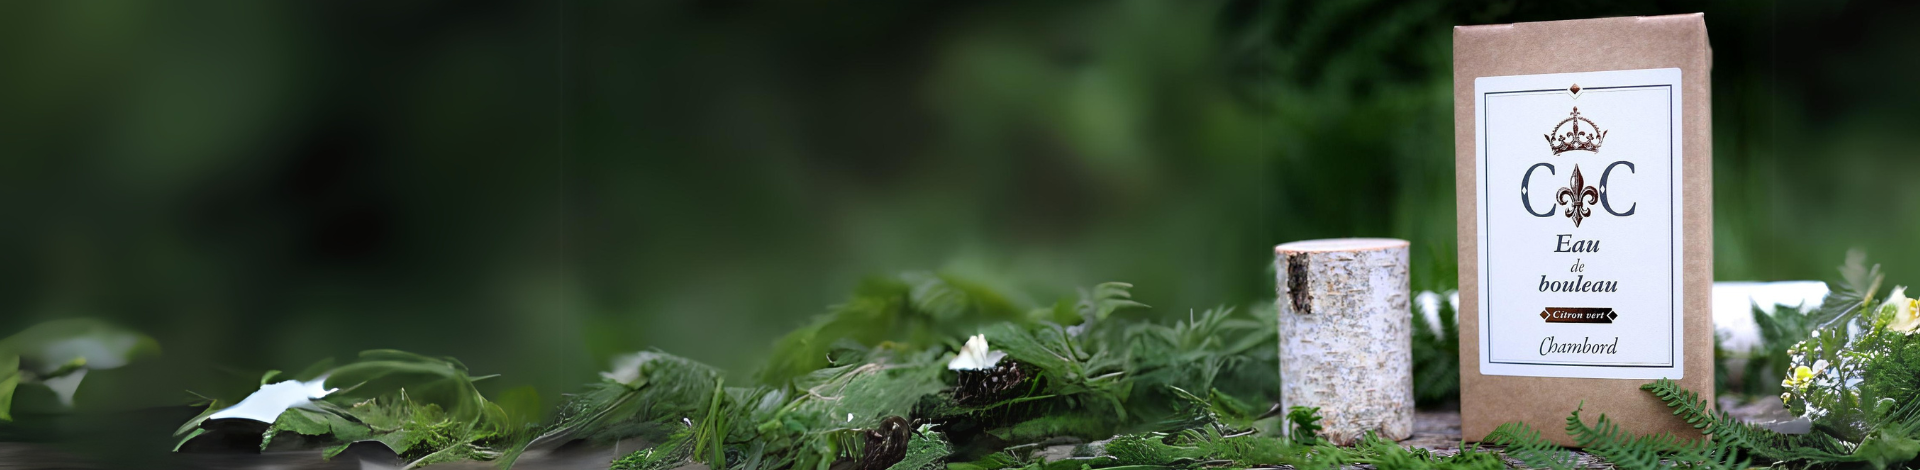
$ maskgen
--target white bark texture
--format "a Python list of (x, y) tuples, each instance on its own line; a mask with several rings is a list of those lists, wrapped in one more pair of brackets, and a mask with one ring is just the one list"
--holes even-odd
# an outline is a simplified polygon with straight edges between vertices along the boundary
[(1340, 446), (1357, 442), (1371, 431), (1386, 439), (1401, 440), (1412, 435), (1413, 407), (1408, 242), (1389, 239), (1336, 239), (1295, 242), (1276, 246), (1282, 406), (1320, 407), (1324, 437)]

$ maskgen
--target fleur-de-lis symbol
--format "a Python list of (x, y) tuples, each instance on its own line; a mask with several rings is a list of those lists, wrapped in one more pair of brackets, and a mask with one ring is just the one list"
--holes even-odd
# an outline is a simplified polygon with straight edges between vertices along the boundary
[(1556, 201), (1562, 205), (1569, 205), (1563, 214), (1572, 220), (1577, 228), (1584, 219), (1591, 215), (1591, 210), (1588, 205), (1598, 203), (1599, 193), (1593, 186), (1584, 186), (1584, 181), (1577, 164), (1572, 172), (1570, 185), (1559, 190), (1556, 196)]

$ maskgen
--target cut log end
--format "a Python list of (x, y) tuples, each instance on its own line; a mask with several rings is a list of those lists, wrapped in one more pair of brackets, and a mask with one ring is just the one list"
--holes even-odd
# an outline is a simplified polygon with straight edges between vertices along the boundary
[(1378, 238), (1344, 238), (1338, 239), (1307, 240), (1287, 243), (1276, 246), (1275, 251), (1276, 255), (1284, 255), (1300, 253), (1347, 252), (1380, 250), (1409, 247), (1409, 242), (1405, 240)]

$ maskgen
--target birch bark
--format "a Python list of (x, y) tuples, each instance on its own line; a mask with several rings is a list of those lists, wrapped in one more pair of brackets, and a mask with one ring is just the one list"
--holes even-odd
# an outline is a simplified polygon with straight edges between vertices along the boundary
[(1338, 445), (1354, 444), (1371, 431), (1386, 439), (1401, 440), (1411, 436), (1413, 424), (1413, 399), (1411, 361), (1411, 320), (1408, 269), (1408, 241), (1391, 239), (1329, 239), (1287, 243), (1276, 247), (1282, 406), (1320, 407), (1324, 437)]

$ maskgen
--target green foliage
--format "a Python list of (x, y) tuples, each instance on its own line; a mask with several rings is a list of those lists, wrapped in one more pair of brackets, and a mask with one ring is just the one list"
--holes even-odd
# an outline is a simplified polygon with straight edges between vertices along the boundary
[(1318, 414), (1319, 408), (1315, 407), (1308, 407), (1296, 406), (1289, 409), (1286, 418), (1290, 426), (1288, 435), (1296, 443), (1303, 445), (1314, 445), (1321, 442), (1318, 433), (1324, 428), (1319, 424), (1322, 419)]
[(681, 467), (694, 458), (695, 450), (691, 431), (687, 430), (669, 437), (662, 443), (651, 448), (639, 450), (617, 458), (612, 462), (611, 470), (662, 470)]
[(1115, 437), (1104, 446), (1116, 467), (1093, 466), (1095, 468), (1119, 468), (1130, 466), (1161, 468), (1238, 468), (1288, 466), (1298, 469), (1330, 469), (1357, 464), (1368, 465), (1381, 470), (1501, 470), (1507, 466), (1496, 454), (1463, 445), (1457, 454), (1442, 457), (1424, 449), (1407, 449), (1394, 442), (1369, 435), (1354, 447), (1336, 447), (1323, 443), (1305, 444), (1295, 440), (1254, 434), (1224, 435), (1212, 431), (1190, 430), (1176, 434), (1154, 433), (1127, 434)]
[(1508, 466), (1496, 454), (1466, 447), (1463, 443), (1458, 452), (1452, 455), (1440, 457), (1425, 449), (1410, 449), (1402, 447), (1396, 443), (1370, 434), (1357, 447), (1364, 456), (1354, 462), (1373, 465), (1377, 469), (1410, 470), (1503, 470)]
[(1175, 445), (1167, 443), (1167, 435), (1159, 433), (1119, 435), (1106, 444), (1106, 452), (1117, 459), (1120, 465), (1159, 465), (1196, 459), (1205, 455), (1201, 449), (1193, 447)]
[(1786, 376), (1791, 367), (1791, 349), (1794, 344), (1808, 337), (1817, 326), (1815, 321), (1820, 311), (1818, 306), (1809, 305), (1804, 308), (1796, 306), (1776, 305), (1773, 313), (1769, 314), (1754, 304), (1752, 314), (1761, 338), (1761, 347), (1746, 364), (1742, 381), (1736, 390), (1747, 395), (1772, 395), (1780, 393), (1781, 389), (1778, 382), (1773, 379)]
[(1072, 413), (1041, 416), (1025, 420), (1011, 426), (992, 428), (985, 432), (1001, 440), (1012, 442), (1034, 442), (1053, 437), (1066, 436), (1094, 437), (1108, 435), (1114, 430), (1115, 424), (1112, 420), (1081, 413)]
[(10, 413), (15, 389), (18, 385), (21, 378), (21, 372), (19, 368), (19, 358), (17, 354), (0, 353), (0, 421), (11, 421), (12, 417)]
[(726, 392), (722, 380), (716, 382), (713, 388), (712, 397), (704, 417), (697, 424), (694, 437), (695, 447), (693, 454), (695, 460), (706, 464), (710, 467), (726, 467), (726, 461), (724, 448), (729, 430), (727, 426), (727, 417), (722, 406)]
[[(486, 378), (472, 378), (463, 364), (451, 358), (435, 358), (396, 350), (370, 350), (361, 353), (355, 362), (317, 372), (336, 391), (306, 407), (287, 408), (274, 420), (263, 435), (260, 446), (263, 451), (290, 434), (331, 445), (322, 455), (332, 457), (355, 441), (372, 440), (386, 445), (406, 461), (409, 468), (454, 461), (496, 459), (525, 435), (525, 428), (513, 425), (504, 410), (481, 395), (472, 382)], [(175, 450), (208, 431), (202, 426), (209, 416), (231, 402), (210, 399), (205, 412), (184, 424), (175, 434), (181, 438)], [(278, 371), (270, 371), (261, 378), (263, 385), (279, 377)]]
[(473, 383), (493, 376), (474, 377), (469, 374), (467, 367), (456, 359), (448, 357), (431, 357), (398, 350), (368, 350), (359, 354), (356, 361), (335, 368), (326, 374), (326, 385), (341, 389), (327, 399), (334, 403), (352, 403), (373, 399), (390, 399), (399, 393), (419, 403), (437, 405), (452, 419), (494, 426), (504, 422), (504, 412), (481, 395)]
[[(1672, 381), (1661, 380), (1642, 386), (1711, 440), (1683, 446), (1656, 436), (1631, 439), (1610, 432), (1604, 418), (1584, 435), (1604, 445), (1594, 451), (1623, 467), (1643, 465), (1650, 451), (1688, 465), (1716, 468), (1741, 464), (1737, 457), (1781, 467), (1826, 468), (1872, 467), (1878, 469), (1908, 467), (1920, 453), (1920, 404), (1913, 401), (1920, 389), (1920, 342), (1912, 338), (1920, 304), (1906, 297), (1904, 287), (1894, 287), (1881, 299), (1884, 278), (1879, 265), (1868, 265), (1863, 253), (1853, 250), (1839, 269), (1841, 280), (1829, 284), (1831, 293), (1817, 310), (1806, 311), (1780, 306), (1773, 315), (1754, 312), (1767, 346), (1764, 365), (1751, 370), (1780, 378), (1781, 396), (1798, 420), (1812, 429), (1805, 434), (1785, 434), (1738, 421)], [(1569, 419), (1570, 433), (1578, 421)]]
[(1903, 466), (1920, 454), (1920, 441), (1897, 433), (1882, 432), (1869, 437), (1861, 442), (1854, 455), (1856, 459), (1867, 463), (1876, 469), (1885, 469), (1890, 467)]
[(760, 383), (779, 384), (830, 365), (829, 353), (848, 342), (869, 348), (888, 340), (910, 350), (930, 347), (994, 322), (1024, 322), (1031, 307), (1023, 307), (986, 285), (945, 274), (912, 272), (892, 277), (874, 278), (864, 281), (847, 301), (832, 308), (809, 325), (788, 334), (776, 343), (770, 361), (758, 374)]
[(1511, 422), (1499, 425), (1485, 438), (1484, 442), (1503, 447), (1505, 455), (1521, 462), (1532, 468), (1554, 470), (1572, 470), (1577, 463), (1577, 459), (1572, 453), (1545, 439), (1540, 432), (1523, 423)]
[[(1731, 420), (1721, 421), (1726, 415), (1701, 414), (1705, 403), (1692, 400), (1696, 396), (1686, 393), (1671, 381), (1662, 380), (1646, 388), (1676, 409), (1676, 413), (1708, 434), (1709, 438), (1690, 442), (1667, 433), (1636, 436), (1626, 431), (1603, 414), (1590, 427), (1582, 420), (1579, 407), (1572, 411), (1566, 420), (1566, 431), (1583, 450), (1601, 459), (1610, 467), (1628, 470), (1660, 470), (1678, 468), (1706, 470), (1747, 470), (1753, 453), (1736, 436), (1754, 435), (1758, 430), (1749, 428), (1730, 430), (1743, 425)], [(1505, 455), (1531, 468), (1558, 470), (1578, 469), (1579, 462), (1573, 453), (1544, 439), (1540, 432), (1522, 423), (1503, 423), (1487, 436), (1485, 443), (1502, 447)], [(1711, 430), (1729, 429), (1719, 434)]]
[(1716, 442), (1734, 447), (1753, 457), (1780, 464), (1830, 463), (1849, 461), (1847, 445), (1831, 436), (1820, 433), (1788, 435), (1743, 422), (1713, 407), (1711, 403), (1699, 398), (1697, 393), (1666, 378), (1641, 386), (1672, 409), (1673, 413)]
[(146, 335), (94, 319), (63, 319), (43, 322), (0, 340), (0, 422), (13, 421), (16, 392), (22, 387), (41, 387), (53, 392), (59, 402), (42, 404), (38, 412), (62, 412), (71, 408), (74, 389), (52, 390), (46, 381), (89, 371), (115, 369), (142, 358), (159, 354), (159, 343)]
[(691, 360), (659, 352), (645, 351), (619, 357), (613, 369), (602, 374), (604, 380), (587, 385), (584, 391), (568, 396), (552, 423), (542, 428), (521, 448), (510, 451), (503, 460), (510, 463), (528, 448), (551, 448), (576, 440), (586, 440), (602, 444), (628, 437), (639, 437), (658, 442), (668, 442), (687, 429), (680, 421), (706, 410), (722, 374), (719, 370)]
[(1819, 325), (1830, 326), (1850, 315), (1864, 310), (1868, 307), (1884, 281), (1884, 275), (1879, 264), (1866, 265), (1866, 253), (1860, 249), (1849, 250), (1843, 263), (1837, 270), (1841, 276), (1841, 282), (1835, 283), (1829, 282), (1830, 292), (1822, 304), (1819, 315), (1815, 317), (1814, 322)]
[(1789, 440), (1780, 448), (1797, 453), (1790, 454), (1758, 444), (1760, 454), (1780, 460), (1800, 460), (1814, 463), (1859, 462), (1878, 468), (1903, 466), (1914, 458), (1913, 443), (1920, 435), (1920, 409), (1912, 400), (1920, 391), (1920, 342), (1913, 338), (1914, 323), (1920, 304), (1905, 296), (1905, 286), (1891, 289), (1884, 300), (1878, 295), (1884, 281), (1879, 265), (1867, 266), (1864, 254), (1854, 250), (1839, 270), (1843, 281), (1831, 284), (1833, 293), (1813, 317), (1816, 327), (1788, 350), (1791, 368), (1781, 383), (1789, 409), (1812, 426), (1812, 437)]
[[(1864, 428), (1862, 447), (1867, 444), (1865, 440), (1884, 440), (1910, 438), (1920, 438), (1920, 403), (1915, 402), (1914, 397), (1920, 396), (1920, 339), (1912, 335), (1882, 328), (1861, 336), (1850, 346), (1856, 349), (1847, 354), (1859, 362), (1859, 376), (1863, 378), (1858, 385), (1857, 404), (1862, 421), (1856, 428)], [(1893, 315), (1891, 306), (1882, 306), (1889, 317)]]
[(889, 467), (888, 470), (940, 470), (945, 468), (942, 462), (951, 454), (952, 449), (941, 433), (923, 428), (914, 433), (906, 454), (901, 461)]
[[(1321, 418), (1315, 408), (1293, 407), (1278, 424), (1259, 414), (1275, 396), (1272, 312), (1215, 308), (1160, 323), (1142, 318), (1126, 284), (1105, 283), (1047, 308), (959, 331), (949, 326), (981, 317), (1012, 317), (1002, 294), (949, 278), (910, 275), (871, 286), (823, 320), (781, 341), (781, 349), (820, 352), (817, 362), (774, 361), (758, 383), (729, 387), (718, 369), (653, 350), (620, 356), (602, 378), (566, 400), (551, 423), (531, 431), (524, 404), (505, 408), (479, 395), (460, 362), (393, 351), (369, 351), (350, 364), (305, 370), (295, 377), (327, 376), (327, 386), (342, 388), (312, 408), (289, 408), (271, 426), (262, 448), (294, 435), (333, 444), (329, 456), (358, 439), (382, 441), (416, 466), (459, 460), (497, 460), (508, 467), (525, 451), (581, 441), (604, 443), (630, 438), (660, 444), (619, 457), (611, 465), (619, 469), (663, 469), (695, 464), (731, 469), (829, 468), (847, 464), (904, 469), (963, 468), (1183, 468), (1278, 465), (1320, 470), (1361, 462), (1385, 469), (1479, 470), (1498, 457), (1473, 450), (1446, 459), (1376, 439), (1354, 448), (1333, 447), (1318, 437)], [(1004, 357), (1018, 386), (986, 403), (962, 403), (954, 398), (955, 373), (945, 368), (954, 339), (972, 331), (982, 333)], [(1046, 463), (1007, 449), (1063, 437), (1102, 441), (1105, 454)], [(870, 456), (875, 428), (895, 416), (926, 424), (904, 438), (903, 456)], [(199, 422), (227, 402), (212, 400), (203, 415), (180, 429), (185, 440), (200, 435)], [(282, 378), (277, 371), (262, 376), (263, 385)], [(1288, 438), (1270, 432), (1284, 425)]]
[[(696, 461), (716, 467), (752, 464), (762, 468), (812, 468), (861, 455), (860, 430), (877, 426), (885, 417), (909, 415), (922, 397), (943, 390), (938, 349), (914, 353), (849, 346), (835, 350), (836, 361), (859, 358), (861, 362), (832, 365), (792, 378), (782, 386), (726, 387), (717, 370), (666, 354), (645, 352), (641, 361), (605, 375), (608, 379), (568, 402), (559, 421), (528, 446), (555, 446), (579, 439), (606, 441), (630, 436), (665, 444), (620, 457), (614, 468), (672, 468)], [(909, 441), (909, 454), (927, 458), (932, 449), (921, 443), (917, 454)]]
[(1412, 348), (1415, 400), (1417, 405), (1424, 407), (1441, 405), (1449, 401), (1457, 401), (1459, 393), (1459, 329), (1456, 309), (1442, 295), (1435, 312), (1438, 323), (1438, 328), (1424, 320), (1424, 312), (1416, 312), (1412, 332)]
[(1083, 292), (1081, 300), (1075, 304), (1079, 318), (1075, 321), (1056, 321), (1056, 323), (1071, 324), (1088, 320), (1095, 321), (1104, 321), (1119, 309), (1134, 308), (1148, 308), (1148, 305), (1132, 300), (1131, 291), (1133, 284), (1118, 282), (1108, 282), (1096, 285), (1091, 292)]
[[(845, 308), (782, 342), (782, 348), (811, 352), (822, 339), (832, 338), (810, 370), (784, 369), (802, 362), (772, 362), (759, 383), (729, 387), (718, 369), (653, 350), (617, 357), (601, 380), (570, 396), (550, 425), (523, 433), (531, 411), (510, 412), (479, 395), (457, 360), (371, 350), (354, 363), (326, 369), (329, 385), (344, 389), (309, 409), (288, 409), (272, 426), (263, 447), (288, 434), (347, 442), (367, 438), (385, 443), (416, 466), (458, 460), (498, 460), (509, 466), (521, 452), (584, 440), (603, 443), (630, 438), (660, 444), (621, 456), (611, 463), (617, 469), (664, 469), (696, 464), (727, 470), (857, 468), (935, 469), (1033, 468), (1042, 470), (1286, 466), (1309, 470), (1364, 464), (1382, 470), (1489, 470), (1505, 467), (1499, 454), (1465, 446), (1449, 457), (1406, 448), (1371, 435), (1354, 447), (1335, 447), (1321, 439), (1318, 408), (1292, 407), (1277, 421), (1256, 411), (1273, 399), (1271, 350), (1275, 334), (1267, 312), (1239, 316), (1233, 308), (1216, 308), (1161, 323), (1140, 318), (1126, 284), (1108, 283), (1084, 292), (1082, 298), (943, 337), (931, 337), (985, 310), (1006, 311), (998, 293), (946, 278), (903, 276), (890, 295), (856, 295), (854, 302), (894, 303), (892, 309)], [(1565, 428), (1580, 446), (1618, 469), (1743, 470), (1752, 460), (1782, 466), (1869, 465), (1881, 469), (1903, 466), (1920, 453), (1920, 406), (1875, 400), (1860, 440), (1847, 440), (1832, 432), (1786, 435), (1736, 421), (1671, 380), (1660, 380), (1642, 387), (1708, 438), (1689, 442), (1670, 434), (1632, 435), (1602, 414), (1590, 427), (1574, 409)], [(1486, 438), (1505, 455), (1537, 469), (1573, 470), (1576, 458), (1522, 423), (1507, 423)], [(956, 338), (976, 331), (1005, 356), (996, 368), (955, 372), (946, 368)], [(977, 402), (955, 397), (963, 374), (992, 374), (1010, 385)], [(1093, 442), (1063, 461), (1038, 460), (1031, 451), (1039, 444), (1064, 436)], [(1829, 337), (1793, 353), (1839, 358), (1849, 343)], [(1913, 384), (1890, 379), (1853, 396), (1908, 396)], [(1443, 338), (1458, 333), (1450, 312), (1442, 312), (1442, 327), (1427, 339), (1432, 348), (1458, 347)], [(855, 329), (854, 318), (915, 324), (910, 328)], [(1903, 336), (1867, 336), (1876, 346), (1917, 348)], [(1866, 377), (1919, 371), (1863, 367)], [(189, 439), (201, 432), (191, 423), (180, 430)]]
[[(1256, 441), (1250, 431), (1257, 409), (1240, 396), (1268, 401), (1278, 386), (1269, 378), (1278, 365), (1254, 352), (1275, 347), (1272, 323), (1221, 307), (1164, 323), (1141, 320), (1124, 311), (1145, 306), (1131, 298), (1128, 284), (1105, 283), (1083, 292), (1081, 298), (1030, 311), (1022, 320), (1001, 320), (935, 340), (915, 338), (926, 332), (954, 330), (945, 322), (967, 323), (982, 311), (1006, 310), (980, 300), (1007, 298), (951, 278), (903, 276), (908, 282), (871, 284), (829, 316), (780, 342), (782, 351), (823, 351), (806, 371), (793, 368), (801, 362), (777, 361), (761, 372), (761, 383), (746, 387), (703, 387), (707, 394), (659, 399), (702, 406), (677, 406), (674, 413), (639, 414), (619, 396), (640, 394), (661, 383), (686, 383), (693, 378), (665, 379), (671, 369), (628, 368), (604, 374), (608, 380), (569, 402), (557, 425), (530, 445), (550, 445), (574, 439), (653, 431), (654, 442), (674, 441), (665, 431), (690, 428), (685, 460), (737, 467), (749, 461), (762, 468), (813, 468), (865, 458), (866, 434), (889, 416), (909, 417), (929, 425), (907, 442), (910, 451), (900, 465), (932, 466), (949, 459), (980, 467), (1039, 464), (1001, 453), (1007, 446), (1069, 436), (1089, 440), (1106, 439), (1131, 429), (1159, 430), (1178, 443), (1120, 439), (1114, 448), (1123, 454), (1134, 448), (1143, 463), (1155, 452), (1223, 452), (1256, 460), (1287, 441)], [(983, 334), (1023, 381), (989, 403), (961, 403), (953, 397), (954, 372), (946, 371), (947, 345), (972, 332)], [(645, 468), (681, 451), (673, 447), (642, 450), (622, 458), (623, 468)], [(655, 352), (645, 362), (677, 361)], [(615, 394), (611, 386), (636, 387)], [(914, 324), (905, 330), (883, 324)], [(815, 349), (826, 338), (834, 343)]]
[(1603, 459), (1615, 467), (1627, 470), (1650, 470), (1672, 468), (1676, 463), (1692, 468), (1716, 470), (1745, 470), (1748, 462), (1737, 459), (1737, 450), (1728, 443), (1715, 444), (1710, 440), (1702, 440), (1692, 445), (1668, 433), (1663, 433), (1635, 436), (1623, 430), (1602, 414), (1591, 428), (1580, 419), (1580, 409), (1576, 408), (1567, 419), (1567, 431), (1584, 450)]

